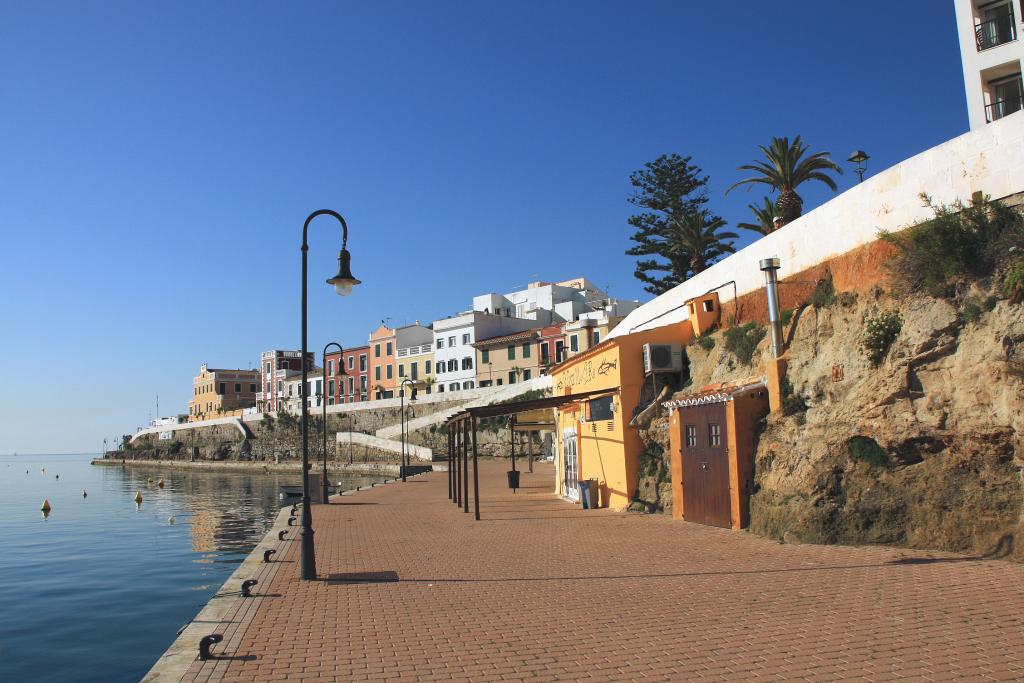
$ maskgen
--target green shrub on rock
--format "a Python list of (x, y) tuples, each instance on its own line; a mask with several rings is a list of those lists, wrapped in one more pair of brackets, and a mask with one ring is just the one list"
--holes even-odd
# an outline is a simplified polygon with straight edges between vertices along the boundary
[(1015, 209), (979, 195), (966, 205), (959, 201), (949, 205), (934, 205), (930, 197), (922, 193), (922, 201), (935, 212), (933, 218), (896, 233), (883, 232), (881, 238), (896, 247), (896, 253), (887, 264), (897, 289), (907, 293), (924, 292), (936, 297), (949, 297), (956, 281), (968, 277), (979, 277), (991, 274), (996, 266), (1005, 262), (1013, 247), (1024, 242), (1024, 217)]
[(730, 328), (724, 332), (724, 347), (744, 364), (749, 365), (757, 346), (765, 335), (765, 329), (752, 322), (741, 326)]
[(818, 309), (826, 308), (832, 305), (835, 301), (836, 297), (834, 285), (831, 275), (828, 277), (820, 280), (808, 299), (808, 304)]
[(866, 331), (863, 346), (865, 352), (872, 365), (877, 366), (885, 356), (901, 330), (902, 324), (902, 317), (896, 311), (888, 311), (867, 319), (866, 324)]
[(851, 458), (857, 460), (864, 462), (873, 467), (888, 467), (890, 463), (889, 456), (873, 438), (858, 435), (850, 438), (847, 442), (848, 453)]

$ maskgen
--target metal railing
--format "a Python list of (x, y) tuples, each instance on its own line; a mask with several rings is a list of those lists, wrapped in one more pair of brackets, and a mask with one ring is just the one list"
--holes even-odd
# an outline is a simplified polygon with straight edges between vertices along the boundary
[(1012, 11), (1008, 14), (976, 25), (975, 30), (977, 48), (979, 52), (1016, 40), (1016, 28)]
[(1024, 96), (1017, 96), (995, 101), (985, 107), (986, 117), (986, 121), (990, 123), (994, 121), (1021, 110), (1024, 105)]

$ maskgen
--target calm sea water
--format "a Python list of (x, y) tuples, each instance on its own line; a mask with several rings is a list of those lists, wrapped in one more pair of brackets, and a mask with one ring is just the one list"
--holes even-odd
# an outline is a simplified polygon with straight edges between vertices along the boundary
[[(0, 456), (0, 521), (0, 681), (138, 681), (176, 637), (178, 629), (192, 619), (263, 536), (284, 503), (278, 497), (278, 484), (301, 484), (298, 475), (192, 472), (152, 466), (114, 467), (89, 465), (90, 455)], [(47, 519), (39, 509), (46, 498), (53, 508)], [(146, 481), (149, 477), (166, 482), (163, 489)], [(132, 501), (137, 490), (144, 496), (141, 506)], [(352, 489), (374, 479), (352, 480)]]

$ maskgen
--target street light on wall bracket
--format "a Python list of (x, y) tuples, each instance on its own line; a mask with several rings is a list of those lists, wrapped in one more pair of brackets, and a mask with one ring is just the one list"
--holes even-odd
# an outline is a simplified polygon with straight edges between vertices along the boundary
[(399, 392), (400, 402), (400, 413), (401, 435), (402, 446), (401, 461), (401, 478), (404, 483), (406, 480), (407, 456), (407, 448), (406, 444), (407, 436), (407, 428), (404, 407), (405, 386), (408, 384), (412, 386), (411, 402), (416, 400), (417, 389), (413, 380), (406, 378), (400, 384)]
[[(301, 252), (301, 344), (302, 388), (308, 387), (308, 366), (306, 362), (308, 343), (308, 295), (307, 291), (308, 275), (308, 229), (311, 222), (321, 215), (331, 216), (341, 224), (343, 234), (342, 247), (338, 255), (339, 273), (325, 282), (333, 286), (339, 295), (346, 296), (351, 293), (353, 287), (362, 283), (352, 275), (350, 267), (350, 255), (347, 249), (348, 229), (345, 221), (340, 214), (332, 210), (319, 210), (309, 214), (303, 225)], [(305, 580), (313, 580), (317, 579), (311, 510), (309, 495), (309, 452), (308, 443), (309, 421), (309, 410), (308, 401), (303, 396), (301, 401), (303, 509), (302, 513), (300, 555), (300, 579)]]
[(323, 466), (322, 475), (322, 500), (324, 504), (329, 504), (329, 492), (327, 462), (327, 395), (333, 396), (333, 392), (328, 394), (327, 364), (326, 355), (330, 347), (337, 347), (339, 355), (339, 363), (333, 376), (342, 376), (341, 365), (343, 361), (342, 355), (344, 351), (340, 344), (330, 341), (323, 349), (322, 358), (322, 389), (324, 397), (321, 403), (322, 409), (322, 437), (323, 441), (322, 462)]
[(849, 162), (856, 164), (855, 171), (859, 178), (859, 182), (863, 182), (865, 169), (865, 162), (870, 158), (868, 154), (862, 150), (855, 150), (848, 159)]

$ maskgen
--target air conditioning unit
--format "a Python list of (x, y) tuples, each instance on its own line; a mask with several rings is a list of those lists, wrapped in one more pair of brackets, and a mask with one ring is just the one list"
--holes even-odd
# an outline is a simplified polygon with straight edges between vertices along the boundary
[(675, 344), (643, 344), (643, 352), (644, 370), (645, 374), (678, 372), (682, 372), (683, 362), (683, 350), (681, 345)]

